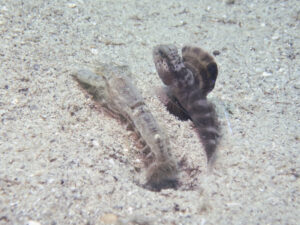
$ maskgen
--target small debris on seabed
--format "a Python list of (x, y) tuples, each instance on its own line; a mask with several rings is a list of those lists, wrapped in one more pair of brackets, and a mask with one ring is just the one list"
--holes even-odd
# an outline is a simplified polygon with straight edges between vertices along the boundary
[(230, 5), (235, 3), (235, 0), (226, 0), (226, 4)]
[(221, 54), (219, 50), (214, 50), (213, 53), (214, 56), (220, 55)]
[(27, 222), (26, 225), (41, 225), (41, 223), (37, 221), (35, 221), (31, 220)]
[(105, 224), (115, 224), (117, 222), (118, 218), (115, 214), (107, 213), (109, 214), (104, 214), (101, 218), (100, 220)]
[(76, 8), (78, 6), (74, 3), (69, 3), (66, 5), (70, 8)]
[(294, 88), (296, 89), (300, 89), (300, 80), (294, 84)]

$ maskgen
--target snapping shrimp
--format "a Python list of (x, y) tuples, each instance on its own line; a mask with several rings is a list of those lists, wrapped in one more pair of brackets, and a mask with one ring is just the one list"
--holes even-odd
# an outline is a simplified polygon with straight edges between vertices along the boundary
[(147, 168), (146, 178), (147, 180), (145, 187), (155, 191), (159, 191), (164, 188), (175, 188), (177, 185), (177, 175), (178, 173), (177, 164), (172, 157), (170, 151), (170, 145), (167, 138), (153, 116), (145, 103), (143, 98), (132, 82), (130, 77), (131, 73), (128, 66), (111, 65), (99, 63), (99, 67), (97, 68), (95, 73), (89, 70), (80, 70), (76, 73), (73, 76), (85, 90), (93, 96), (95, 101), (99, 102), (101, 106), (105, 107), (107, 109), (113, 114), (126, 120), (133, 128), (145, 145), (143, 149), (147, 163), (145, 163)]

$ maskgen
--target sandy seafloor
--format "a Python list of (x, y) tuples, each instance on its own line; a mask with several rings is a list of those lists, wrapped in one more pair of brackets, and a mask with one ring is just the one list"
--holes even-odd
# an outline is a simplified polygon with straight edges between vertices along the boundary
[[(138, 1), (74, 1), (22, 1), (4, 1), (0, 2), (0, 177), (0, 224), (107, 224), (111, 223), (128, 224), (237, 224), (299, 224), (300, 218), (300, 68), (299, 64), (300, 34), (300, 4), (298, 0), (282, 1), (211, 1), (207, 0), (169, 1), (142, 0)], [(181, 185), (178, 190), (168, 189), (158, 192), (152, 192), (137, 185), (137, 181), (144, 178), (144, 169), (138, 154), (139, 147), (133, 134), (126, 130), (126, 125), (107, 114), (78, 85), (70, 76), (79, 67), (93, 67), (96, 61), (129, 65), (133, 75), (133, 81), (144, 97), (147, 104), (170, 139), (172, 150), (178, 162), (184, 158), (186, 163), (181, 169), (180, 177)], [(219, 68), (219, 75), (216, 86), (209, 98), (216, 106), (222, 129), (222, 140), (218, 150), (218, 157), (212, 172), (208, 171), (202, 145), (190, 121), (180, 121), (168, 112), (155, 91), (163, 85), (156, 73), (152, 58), (152, 49), (155, 45), (172, 43), (181, 48), (186, 44), (199, 45), (211, 53), (217, 49), (221, 53), (216, 58)]]

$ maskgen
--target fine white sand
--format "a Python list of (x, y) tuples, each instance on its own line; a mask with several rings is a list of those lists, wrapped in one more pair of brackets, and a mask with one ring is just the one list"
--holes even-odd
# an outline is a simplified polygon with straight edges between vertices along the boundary
[[(24, 1), (0, 1), (0, 193), (0, 224), (107, 224), (111, 223), (138, 224), (299, 224), (300, 200), (300, 113), (300, 24), (300, 4), (298, 0), (280, 1), (271, 0), (261, 1), (234, 0), (230, 1), (191, 0), (187, 1), (130, 0), (98, 1), (89, 0), (59, 1), (28, 0)], [(178, 162), (184, 160), (180, 175), (181, 185), (178, 190), (169, 189), (158, 192), (151, 192), (136, 184), (144, 178), (144, 169), (138, 153), (140, 149), (133, 134), (126, 130), (126, 125), (106, 113), (78, 85), (69, 75), (78, 68), (94, 66), (97, 61), (129, 65), (132, 71), (132, 79), (144, 97), (147, 104), (170, 139), (172, 150)], [(215, 88), (208, 98), (216, 105), (223, 134), (215, 166), (211, 172), (207, 168), (203, 147), (190, 121), (180, 121), (168, 112), (159, 99), (155, 90), (162, 86), (152, 60), (152, 49), (155, 45), (170, 43), (180, 47), (190, 44), (202, 47), (211, 53), (217, 49), (221, 53), (216, 58), (219, 68), (219, 76)]]

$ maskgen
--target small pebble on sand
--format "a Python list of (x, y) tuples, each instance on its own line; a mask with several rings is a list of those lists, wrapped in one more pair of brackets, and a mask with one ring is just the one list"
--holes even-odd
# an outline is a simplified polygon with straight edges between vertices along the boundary
[(109, 213), (108, 214), (104, 214), (101, 218), (101, 222), (103, 222), (105, 224), (113, 224), (117, 222), (118, 217), (116, 215)]

